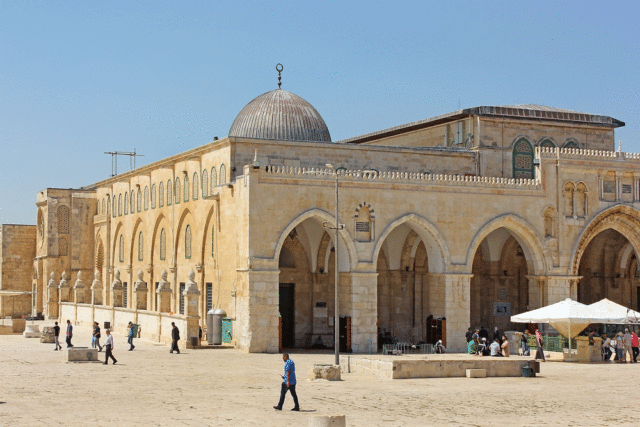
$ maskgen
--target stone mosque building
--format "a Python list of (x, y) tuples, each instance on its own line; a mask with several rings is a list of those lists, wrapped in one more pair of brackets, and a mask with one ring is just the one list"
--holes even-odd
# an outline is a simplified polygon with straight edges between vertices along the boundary
[[(571, 297), (587, 304), (605, 297), (634, 309), (638, 308), (640, 232), (640, 155), (615, 151), (614, 130), (625, 123), (609, 117), (534, 105), (486, 106), (465, 109), (335, 142), (319, 112), (303, 98), (280, 88), (258, 96), (239, 112), (226, 137), (76, 190), (48, 188), (37, 193), (37, 226), (2, 226), (0, 316), (30, 314), (33, 308), (49, 319), (69, 319), (87, 327), (94, 320), (123, 329), (130, 320), (141, 325), (143, 337), (168, 343), (171, 322), (176, 322), (185, 338), (196, 336), (210, 308), (222, 308), (232, 320), (235, 346), (249, 352), (276, 352), (281, 348), (307, 348), (320, 336), (324, 343), (333, 343), (334, 257), (338, 245), (339, 307), (345, 347), (357, 353), (375, 350), (380, 332), (388, 332), (405, 342), (429, 341), (440, 333), (451, 350), (463, 350), (468, 326), (519, 330), (524, 326), (509, 323), (512, 315)], [(325, 164), (335, 165), (339, 185), (339, 220), (344, 226), (336, 243), (327, 224), (335, 223), (335, 178)], [(7, 296), (11, 290), (35, 291), (33, 299)]]

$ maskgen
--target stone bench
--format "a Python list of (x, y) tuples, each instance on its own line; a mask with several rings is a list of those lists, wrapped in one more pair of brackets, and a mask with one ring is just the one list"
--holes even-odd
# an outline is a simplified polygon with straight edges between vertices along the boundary
[(94, 362), (98, 361), (98, 348), (78, 347), (73, 347), (66, 349), (67, 355), (67, 362)]
[(469, 378), (485, 378), (487, 377), (487, 373), (486, 369), (466, 369), (466, 377)]
[(42, 343), (54, 343), (55, 341), (54, 331), (54, 327), (50, 326), (44, 326), (43, 329), (40, 339), (41, 344)]
[(332, 365), (315, 365), (310, 369), (309, 378), (310, 380), (321, 379), (332, 381), (341, 381), (341, 373), (340, 366)]
[(41, 333), (39, 329), (39, 325), (35, 324), (31, 325), (26, 325), (23, 335), (26, 338), (39, 338), (41, 337)]

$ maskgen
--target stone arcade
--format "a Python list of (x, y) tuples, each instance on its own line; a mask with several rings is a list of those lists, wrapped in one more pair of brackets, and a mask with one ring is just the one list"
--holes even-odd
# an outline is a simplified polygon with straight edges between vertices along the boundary
[[(375, 348), (379, 332), (388, 331), (402, 341), (430, 340), (429, 321), (445, 318), (441, 332), (449, 349), (464, 350), (464, 334), (468, 326), (522, 328), (509, 323), (509, 316), (570, 297), (586, 303), (605, 297), (636, 309), (638, 302), (637, 254), (640, 249), (640, 155), (615, 151), (614, 129), (625, 124), (612, 118), (534, 105), (470, 108), (333, 143), (324, 120), (307, 101), (280, 88), (253, 99), (237, 116), (227, 137), (79, 189), (47, 189), (37, 193), (37, 224), (32, 234), (6, 228), (2, 234), (2, 265), (8, 265), (11, 253), (32, 253), (33, 262), (22, 263), (19, 283), (2, 267), (2, 289), (35, 290), (34, 307), (45, 316), (87, 325), (94, 320), (123, 328), (130, 320), (142, 326), (142, 337), (168, 343), (172, 320), (180, 327), (183, 338), (195, 337), (208, 309), (221, 307), (233, 320), (233, 338), (238, 348), (252, 352), (277, 352), (280, 347), (308, 347), (320, 336), (325, 344), (333, 341), (334, 244), (339, 246), (340, 311), (348, 348), (359, 353)], [(334, 222), (334, 178), (324, 173), (327, 162), (337, 166), (339, 174), (339, 219), (345, 226), (337, 243), (323, 223)], [(9, 301), (2, 296), (1, 315), (11, 315)]]

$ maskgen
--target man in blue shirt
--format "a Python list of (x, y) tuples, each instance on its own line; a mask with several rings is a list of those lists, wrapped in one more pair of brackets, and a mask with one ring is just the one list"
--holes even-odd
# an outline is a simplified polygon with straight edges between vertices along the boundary
[(274, 409), (281, 410), (285, 399), (286, 393), (289, 390), (293, 398), (295, 406), (291, 411), (300, 411), (299, 404), (295, 388), (296, 388), (295, 363), (289, 358), (289, 354), (285, 353), (283, 355), (283, 361), (285, 362), (284, 369), (284, 375), (282, 375), (283, 381), (281, 388), (281, 394), (279, 402), (277, 406), (274, 406)]

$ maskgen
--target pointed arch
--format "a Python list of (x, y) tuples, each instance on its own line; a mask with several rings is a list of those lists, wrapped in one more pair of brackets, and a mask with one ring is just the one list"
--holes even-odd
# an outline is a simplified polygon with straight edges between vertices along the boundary
[(435, 226), (422, 216), (415, 214), (407, 214), (398, 218), (387, 225), (377, 240), (372, 253), (371, 262), (375, 265), (383, 245), (388, 236), (401, 225), (405, 224), (418, 234), (425, 245), (430, 265), (429, 266), (430, 272), (435, 273), (444, 273), (451, 264), (449, 250), (445, 240), (441, 233)]
[(522, 248), (526, 258), (531, 264), (531, 269), (528, 271), (533, 271), (535, 275), (544, 275), (547, 270), (546, 266), (551, 264), (545, 255), (539, 234), (533, 226), (524, 219), (513, 214), (505, 214), (492, 219), (487, 223), (477, 232), (472, 240), (468, 250), (465, 263), (467, 268), (467, 272), (471, 274), (474, 257), (482, 241), (490, 234), (500, 228), (504, 228), (509, 231), (518, 242)]
[(133, 231), (131, 235), (131, 240), (128, 247), (129, 251), (129, 255), (128, 259), (129, 265), (134, 265), (134, 254), (137, 253), (136, 248), (137, 239), (140, 231), (143, 229), (143, 222), (141, 218), (137, 218), (133, 228)]
[[(150, 248), (150, 262), (153, 263), (156, 255), (156, 250), (161, 253), (160, 246), (160, 235), (164, 229), (165, 235), (165, 259), (166, 257), (166, 230), (169, 224), (167, 219), (164, 214), (161, 213), (156, 219), (153, 227), (151, 243)], [(164, 260), (161, 256), (159, 260)]]
[(572, 262), (569, 273), (576, 276), (578, 275), (581, 259), (588, 245), (597, 235), (606, 230), (612, 229), (620, 233), (629, 241), (636, 253), (640, 255), (640, 211), (625, 205), (617, 205), (603, 211), (594, 218), (585, 228), (574, 245), (571, 258)]

